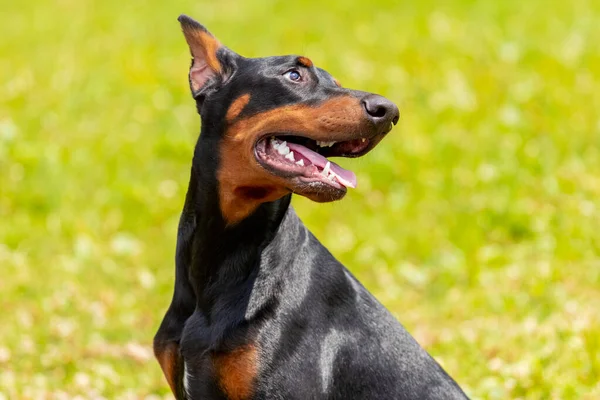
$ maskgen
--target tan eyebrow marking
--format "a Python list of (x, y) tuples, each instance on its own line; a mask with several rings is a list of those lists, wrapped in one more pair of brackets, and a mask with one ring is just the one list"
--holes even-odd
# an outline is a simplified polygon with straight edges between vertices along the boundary
[(314, 65), (312, 61), (309, 58), (301, 56), (302, 57), (298, 57), (297, 62), (303, 66), (309, 68), (313, 66)]

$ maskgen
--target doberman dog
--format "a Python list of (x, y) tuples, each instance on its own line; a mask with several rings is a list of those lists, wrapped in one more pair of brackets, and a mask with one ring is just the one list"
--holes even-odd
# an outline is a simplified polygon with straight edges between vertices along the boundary
[(246, 59), (224, 46), (198, 22), (184, 15), (178, 17), (193, 59), (188, 79), (201, 121), (201, 132), (194, 151), (189, 185), (178, 229), (174, 296), (154, 340), (154, 352), (176, 399), (466, 399), (462, 390), (393, 317), (305, 227), (290, 206), (292, 192), (322, 203), (341, 199), (356, 182), (356, 176), (325, 157), (360, 157), (374, 148), (399, 120), (399, 108), (382, 96), (344, 88), (332, 76), (305, 57), (287, 56)]

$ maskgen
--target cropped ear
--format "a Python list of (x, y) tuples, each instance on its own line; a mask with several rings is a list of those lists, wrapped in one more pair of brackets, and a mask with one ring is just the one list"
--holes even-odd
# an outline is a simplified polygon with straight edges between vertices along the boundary
[(227, 68), (222, 59), (217, 54), (220, 49), (226, 50), (221, 52), (233, 53), (227, 49), (202, 25), (193, 19), (185, 15), (180, 15), (178, 19), (181, 25), (183, 33), (190, 49), (193, 59), (189, 74), (190, 87), (194, 95), (206, 86), (207, 83), (213, 78), (220, 78), (224, 80), (231, 75), (231, 68)]

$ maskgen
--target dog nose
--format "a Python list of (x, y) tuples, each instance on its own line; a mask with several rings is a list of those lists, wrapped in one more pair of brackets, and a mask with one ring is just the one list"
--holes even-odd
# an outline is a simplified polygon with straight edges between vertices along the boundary
[(373, 94), (371, 94), (362, 99), (363, 106), (370, 120), (377, 125), (387, 126), (391, 123), (396, 124), (399, 118), (399, 109), (394, 103), (382, 96)]

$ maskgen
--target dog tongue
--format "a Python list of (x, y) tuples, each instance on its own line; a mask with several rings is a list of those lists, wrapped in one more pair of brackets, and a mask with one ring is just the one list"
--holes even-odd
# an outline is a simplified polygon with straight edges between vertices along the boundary
[(356, 176), (353, 172), (343, 168), (319, 154), (301, 145), (288, 142), (287, 145), (292, 151), (299, 153), (313, 164), (321, 169), (325, 168), (326, 164), (330, 162), (330, 170), (336, 177), (339, 183), (347, 187), (356, 188), (357, 182)]

